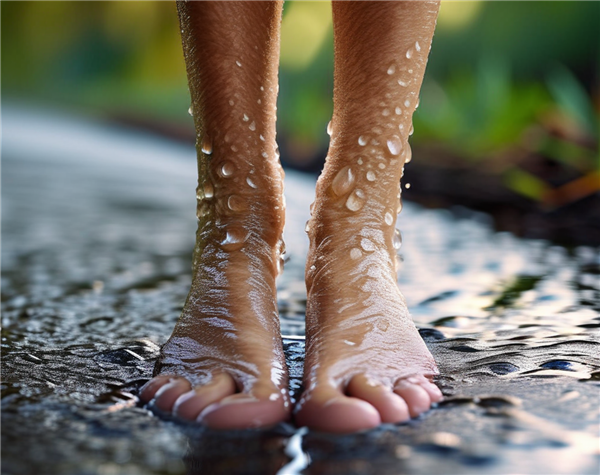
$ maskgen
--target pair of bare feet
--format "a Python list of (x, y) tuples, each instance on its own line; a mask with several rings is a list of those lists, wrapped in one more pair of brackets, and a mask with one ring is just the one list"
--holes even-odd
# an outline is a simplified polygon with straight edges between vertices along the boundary
[(351, 432), (375, 427), (382, 423), (400, 423), (425, 411), (443, 396), (430, 379), (437, 372), (434, 360), (416, 330), (396, 283), (396, 242), (395, 225), (403, 166), (411, 157), (407, 142), (437, 15), (438, 2), (334, 2), (335, 66), (334, 112), (331, 127), (332, 137), (326, 165), (317, 184), (316, 198), (307, 228), (311, 243), (306, 269), (307, 306), (304, 392), (294, 409), (291, 405), (277, 310), (275, 280), (280, 271), (285, 206), (281, 171), (275, 141), (275, 119), (281, 2), (179, 2), (178, 7), (195, 122), (199, 135), (198, 228), (192, 287), (182, 314), (157, 363), (154, 378), (141, 390), (140, 397), (165, 412), (217, 428), (267, 427), (294, 417), (297, 424), (331, 432)]

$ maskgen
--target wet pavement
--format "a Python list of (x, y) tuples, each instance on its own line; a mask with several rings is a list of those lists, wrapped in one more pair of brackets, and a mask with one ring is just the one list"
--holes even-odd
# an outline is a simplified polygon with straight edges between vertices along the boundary
[[(593, 247), (563, 248), (544, 241), (529, 241), (493, 231), (489, 217), (466, 210), (425, 210), (407, 202), (398, 222), (404, 238), (399, 282), (421, 333), (438, 362), (442, 376), (438, 380), (447, 400), (414, 421), (354, 435), (336, 436), (306, 431), (285, 423), (271, 430), (215, 431), (154, 416), (138, 404), (135, 393), (150, 376), (160, 346), (166, 340), (182, 307), (190, 282), (190, 266), (195, 228), (195, 152), (188, 147), (78, 118), (4, 106), (3, 110), (2, 177), (2, 473), (11, 474), (378, 474), (599, 474), (600, 384), (600, 251)], [(314, 191), (313, 179), (288, 171), (286, 189), (288, 208), (286, 239), (289, 259), (279, 283), (279, 302), (293, 394), (298, 395), (302, 367), (305, 299), (303, 268), (307, 243), (303, 228)]]

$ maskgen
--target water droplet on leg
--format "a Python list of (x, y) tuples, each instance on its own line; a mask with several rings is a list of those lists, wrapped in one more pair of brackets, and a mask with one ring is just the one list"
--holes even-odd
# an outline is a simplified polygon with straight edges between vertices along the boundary
[(374, 172), (372, 171), (368, 171), (366, 175), (367, 180), (371, 182), (372, 182), (376, 180), (376, 176)]
[(395, 229), (395, 231), (393, 239), (393, 246), (396, 251), (400, 249), (402, 244), (402, 237), (400, 231), (397, 229)]
[(361, 258), (362, 256), (362, 252), (357, 248), (353, 248), (352, 250), (351, 248), (350, 255), (351, 259), (356, 260)]
[(235, 166), (232, 162), (228, 161), (227, 161), (221, 166), (220, 171), (220, 175), (223, 177), (229, 177), (233, 174), (235, 170)]
[(329, 121), (327, 125), (326, 131), (329, 136), (333, 135), (332, 134), (332, 121)]
[(359, 136), (358, 140), (358, 144), (361, 146), (365, 146), (367, 144), (367, 140), (366, 137), (362, 136)]
[(393, 75), (395, 73), (396, 69), (396, 68), (395, 64), (391, 64), (393, 65), (390, 65), (387, 71), (388, 76), (389, 75)]
[(387, 145), (388, 149), (392, 155), (399, 155), (402, 150), (402, 141), (400, 137), (396, 135), (387, 140)]
[(247, 177), (246, 180), (247, 184), (252, 188), (256, 189), (257, 187), (257, 186), (251, 178), (252, 177)]
[(393, 224), (393, 217), (391, 213), (387, 212), (386, 211), (384, 218), (385, 223), (389, 226)]
[(372, 241), (367, 238), (362, 238), (360, 244), (362, 249), (367, 252), (372, 252), (376, 250), (376, 246), (375, 245)]
[(202, 142), (201, 149), (204, 154), (208, 155), (212, 154), (212, 142), (209, 137), (205, 134)]
[(338, 196), (343, 196), (350, 190), (354, 183), (355, 179), (354, 175), (350, 167), (346, 166), (339, 171), (333, 181), (331, 187), (334, 194)]
[(242, 228), (231, 228), (227, 230), (225, 238), (220, 242), (222, 249), (229, 252), (241, 249), (245, 243), (248, 238), (248, 232)]
[(248, 128), (252, 131), (255, 131), (256, 129), (256, 125), (255, 121), (252, 121), (249, 126)]
[(364, 203), (364, 194), (360, 190), (356, 190), (350, 194), (346, 202), (346, 207), (351, 211), (358, 211), (363, 207)]
[(228, 199), (227, 203), (230, 210), (237, 212), (244, 211), (246, 208), (246, 200), (243, 198), (237, 195), (231, 195)]

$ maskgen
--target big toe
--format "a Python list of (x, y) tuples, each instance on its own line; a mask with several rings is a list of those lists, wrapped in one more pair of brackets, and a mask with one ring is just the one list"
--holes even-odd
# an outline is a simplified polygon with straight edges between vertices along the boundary
[(281, 392), (274, 392), (268, 397), (255, 397), (249, 394), (241, 393), (228, 396), (206, 407), (197, 418), (198, 421), (212, 428), (219, 429), (238, 429), (268, 427), (289, 419), (289, 404)]
[(297, 424), (301, 426), (306, 426), (312, 429), (336, 433), (350, 433), (377, 427), (381, 422), (380, 414), (372, 404), (358, 398), (345, 396), (339, 391), (333, 388), (317, 389), (310, 394), (303, 396), (295, 417)]

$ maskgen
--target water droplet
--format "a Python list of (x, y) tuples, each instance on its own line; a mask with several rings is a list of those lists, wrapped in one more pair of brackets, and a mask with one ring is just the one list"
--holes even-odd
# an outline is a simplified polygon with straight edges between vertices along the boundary
[(237, 195), (232, 195), (228, 198), (228, 202), (227, 203), (230, 210), (238, 212), (246, 210), (246, 200), (243, 198)]
[(401, 198), (399, 197), (398, 196), (398, 200), (397, 211), (396, 209), (397, 214), (400, 214), (403, 208), (403, 203)]
[(391, 213), (387, 212), (386, 211), (384, 218), (386, 224), (388, 225), (392, 225), (393, 223), (393, 217)]
[(220, 242), (222, 249), (229, 252), (234, 251), (241, 249), (248, 238), (248, 233), (244, 229), (236, 228), (232, 228), (227, 230), (225, 239)]
[(350, 255), (351, 259), (356, 260), (362, 257), (362, 252), (357, 248), (353, 248), (352, 250), (351, 248)]
[(376, 146), (380, 145), (380, 142), (376, 139), (372, 139), (371, 142), (372, 145)]
[(361, 165), (363, 164), (363, 160), (360, 156), (357, 161), (358, 164)]
[(368, 171), (366, 175), (367, 180), (371, 182), (372, 182), (376, 180), (376, 176), (374, 172), (372, 171)]
[(263, 135), (259, 135), (259, 139), (262, 141), (265, 141), (265, 139)]
[(420, 104), (420, 96), (419, 98), (418, 96), (417, 101), (415, 105), (415, 110), (418, 109), (418, 108)]
[(406, 58), (408, 59), (412, 58), (414, 51), (413, 53), (412, 47), (411, 49), (407, 50), (406, 54)]
[(411, 123), (411, 126), (409, 130), (409, 136), (412, 136), (414, 132), (414, 127)]
[(310, 270), (312, 272), (314, 272), (316, 270), (316, 266), (315, 265), (311, 265)]
[(229, 100), (228, 102), (230, 106), (233, 106), (234, 105), (234, 101), (233, 100)]
[(378, 166), (379, 169), (384, 170), (386, 167), (387, 166), (383, 163), (379, 163)]
[(399, 79), (398, 82), (399, 85), (403, 87), (407, 87), (408, 85), (409, 84), (405, 81), (401, 79)]
[(262, 86), (260, 86), (260, 90), (263, 91), (264, 91), (264, 87)]
[(367, 238), (362, 238), (360, 244), (362, 249), (367, 252), (372, 252), (376, 250), (376, 246), (375, 245), (372, 241)]
[(238, 67), (242, 67), (242, 66), (241, 62), (236, 60), (236, 62), (235, 62)]
[(393, 239), (393, 246), (396, 251), (399, 250), (402, 244), (402, 237), (400, 231), (397, 229), (395, 229), (395, 231)]
[(259, 105), (263, 103), (262, 102), (261, 99), (258, 99), (257, 101), (257, 105), (258, 103)]
[(249, 116), (248, 118), (247, 114), (243, 114), (243, 121), (247, 122), (248, 120), (249, 122)]
[(230, 147), (233, 152), (237, 152), (238, 150), (237, 146), (235, 145), (233, 145)]
[(255, 131), (256, 130), (256, 126), (255, 121), (252, 121), (248, 127), (251, 131)]
[(247, 177), (246, 180), (247, 184), (252, 188), (256, 189), (257, 187), (257, 186), (251, 178), (252, 177)]
[(201, 149), (204, 154), (208, 155), (212, 154), (212, 142), (208, 136), (209, 135), (204, 135), (202, 143)]
[(374, 134), (379, 135), (384, 132), (383, 131), (380, 127), (374, 127), (371, 129)]
[(396, 69), (396, 68), (395, 64), (391, 64), (387, 71), (388, 76), (389, 75), (393, 75), (395, 73)]
[(305, 232), (308, 233), (310, 232), (310, 220), (307, 220), (305, 226)]
[(269, 157), (267, 152), (265, 151), (264, 150), (261, 154), (262, 157), (266, 159), (270, 158)]
[(329, 136), (333, 135), (332, 134), (332, 121), (329, 121), (327, 125), (326, 131)]
[(235, 169), (235, 167), (233, 163), (229, 161), (226, 161), (221, 167), (220, 172), (221, 176), (225, 177), (229, 177), (230, 176), (234, 173)]
[(203, 186), (203, 190), (204, 198), (207, 199), (212, 199), (214, 195), (214, 188), (212, 184), (208, 181), (206, 181)]
[(354, 175), (350, 167), (346, 166), (339, 171), (333, 181), (331, 187), (334, 194), (338, 196), (342, 196), (346, 194), (352, 187), (354, 183), (355, 179)]
[(281, 274), (283, 271), (285, 263), (285, 258), (283, 254), (282, 254), (278, 257), (276, 265), (276, 271), (277, 275), (281, 275)]
[(408, 108), (410, 106), (410, 102), (408, 99), (404, 101), (404, 106)]
[(363, 136), (359, 136), (358, 140), (358, 144), (361, 146), (365, 146), (367, 143), (367, 139)]
[(382, 113), (383, 116), (389, 116), (390, 114), (389, 108), (388, 110), (387, 108), (383, 110)]
[(194, 113), (193, 115), (193, 110), (191, 105), (188, 110), (188, 114), (193, 117)]
[(413, 69), (408, 69), (408, 73), (411, 74), (413, 74)]
[(381, 331), (382, 332), (386, 332), (389, 327), (389, 320), (384, 318), (380, 318), (379, 320), (378, 318), (376, 325), (377, 329)]
[(416, 41), (415, 44), (415, 48), (417, 52), (420, 52), (421, 51), (421, 47), (418, 41)]
[(364, 204), (364, 199), (356, 192), (358, 191), (354, 191), (354, 192), (350, 194), (346, 202), (346, 206), (349, 210), (353, 211), (357, 211), (361, 209), (362, 208)]
[(388, 149), (392, 155), (399, 155), (402, 150), (402, 141), (400, 137), (396, 135), (394, 135), (389, 139), (387, 141), (387, 145)]
[(404, 126), (403, 124), (399, 124), (398, 129), (402, 132), (404, 130)]
[(349, 340), (344, 340), (344, 343), (350, 346), (355, 346), (356, 344), (357, 343)]
[(407, 143), (405, 148), (403, 152), (402, 158), (404, 159), (404, 163), (409, 163), (412, 159), (412, 150), (410, 146), (411, 145)]
[(401, 115), (402, 113), (402, 109), (400, 107), (396, 107), (395, 110), (395, 114), (397, 115)]
[(315, 202), (312, 202), (309, 207), (309, 211), (311, 216), (313, 215), (314, 210)]
[(406, 183), (405, 186), (406, 189), (410, 189), (411, 188), (411, 184), (410, 183)]

